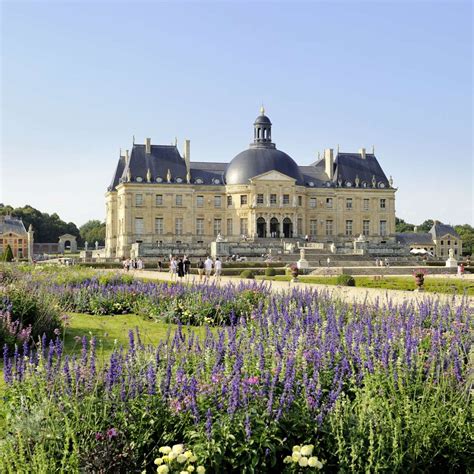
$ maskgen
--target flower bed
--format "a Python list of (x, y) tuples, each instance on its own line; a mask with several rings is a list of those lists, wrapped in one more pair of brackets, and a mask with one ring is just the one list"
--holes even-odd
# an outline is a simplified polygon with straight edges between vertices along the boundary
[(351, 472), (467, 471), (473, 467), (471, 458), (472, 420), (468, 375), (472, 310), (465, 306), (452, 307), (427, 299), (417, 306), (348, 305), (331, 300), (327, 293), (294, 291), (290, 294), (269, 296), (265, 305), (257, 306), (246, 319), (200, 338), (182, 327), (157, 346), (144, 346), (138, 333), (131, 332), (128, 350), (117, 347), (104, 367), (99, 369), (96, 362), (96, 341), (83, 339), (83, 350), (77, 357), (64, 356), (61, 340), (43, 341), (39, 352), (31, 352), (27, 344), (15, 353), (5, 351), (6, 402), (0, 408), (0, 424), (8, 419), (6, 434), (0, 446), (0, 472), (18, 472), (26, 465), (40, 472), (77, 472), (87, 470), (123, 472), (156, 472), (155, 459), (164, 473), (180, 461), (159, 450), (160, 446), (184, 444), (195, 460), (209, 472), (287, 472), (319, 470)]

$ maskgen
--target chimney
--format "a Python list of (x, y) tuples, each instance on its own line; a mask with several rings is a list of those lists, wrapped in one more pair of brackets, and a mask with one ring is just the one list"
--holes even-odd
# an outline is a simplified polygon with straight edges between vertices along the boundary
[(145, 147), (146, 145), (146, 154), (151, 154), (151, 138), (146, 138)]
[(325, 149), (324, 151), (325, 165), (325, 171), (331, 181), (333, 179), (334, 165), (334, 161), (333, 150), (332, 148), (330, 149)]
[(359, 150), (359, 154), (360, 154), (362, 159), (366, 159), (366, 149), (364, 148), (360, 148)]
[(129, 163), (129, 150), (125, 150), (125, 162), (127, 166)]
[(186, 139), (184, 145), (184, 158), (186, 165), (187, 172), (191, 173), (190, 172), (190, 140), (188, 139)]

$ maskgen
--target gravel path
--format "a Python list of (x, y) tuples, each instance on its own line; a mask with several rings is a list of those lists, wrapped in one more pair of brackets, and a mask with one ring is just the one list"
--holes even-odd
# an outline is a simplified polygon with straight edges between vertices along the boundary
[[(344, 287), (332, 285), (271, 281), (271, 286), (272, 290), (277, 292), (286, 291), (292, 288), (327, 290), (335, 297), (344, 301), (361, 303), (365, 301), (372, 302), (389, 300), (397, 304), (421, 301), (427, 298), (438, 298), (443, 302), (448, 301), (458, 303), (462, 301), (463, 297), (441, 293), (421, 292), (397, 290), (367, 288), (349, 287)], [(162, 272), (146, 270), (141, 271), (135, 270), (131, 274), (138, 277), (160, 280), (171, 281), (171, 276), (169, 272)], [(223, 285), (230, 283), (238, 283), (242, 281), (250, 281), (236, 277), (228, 277), (222, 276), (218, 284)], [(463, 298), (468, 302), (469, 306), (474, 307), (474, 296), (467, 296)], [(198, 277), (193, 275), (189, 281), (198, 281)], [(215, 283), (215, 277), (211, 277), (209, 281)], [(183, 277), (183, 282), (188, 281)]]

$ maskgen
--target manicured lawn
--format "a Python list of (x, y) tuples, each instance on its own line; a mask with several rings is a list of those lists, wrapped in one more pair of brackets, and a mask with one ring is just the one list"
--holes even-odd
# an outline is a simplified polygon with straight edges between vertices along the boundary
[[(139, 316), (130, 314), (124, 315), (102, 316), (97, 316), (86, 314), (70, 313), (71, 318), (69, 325), (65, 331), (64, 345), (66, 353), (80, 353), (81, 349), (81, 343), (79, 339), (85, 336), (89, 339), (94, 336), (97, 341), (97, 352), (99, 357), (108, 358), (115, 345), (127, 347), (129, 339), (129, 330), (138, 328), (142, 343), (146, 345), (151, 344), (155, 345), (161, 340), (166, 339), (168, 331), (174, 332), (178, 325), (166, 323), (146, 320)], [(189, 329), (200, 335), (204, 335), (205, 329), (202, 327), (193, 327)], [(184, 331), (189, 330), (184, 327)]]
[[(427, 292), (442, 293), (452, 294), (452, 293), (474, 295), (474, 280), (465, 280), (449, 278), (442, 278), (426, 277), (424, 287)], [(371, 277), (362, 277), (354, 276), (357, 287), (386, 289), (405, 290), (411, 291), (415, 289), (414, 279), (411, 277), (386, 277), (376, 280)], [(335, 285), (337, 284), (337, 277), (300, 276), (298, 280), (304, 283)], [(273, 277), (257, 277), (265, 280), (282, 281), (291, 281), (291, 276), (277, 276)]]

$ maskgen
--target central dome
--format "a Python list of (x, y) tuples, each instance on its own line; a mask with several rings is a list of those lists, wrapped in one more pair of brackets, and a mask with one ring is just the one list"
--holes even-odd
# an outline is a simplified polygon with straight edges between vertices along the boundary
[(243, 151), (233, 158), (226, 170), (225, 175), (225, 180), (226, 184), (248, 184), (250, 179), (256, 176), (272, 171), (277, 171), (296, 180), (296, 184), (303, 184), (303, 179), (297, 164), (290, 156), (280, 150), (276, 149), (275, 144), (271, 142), (271, 120), (264, 114), (264, 110), (262, 106), (261, 112), (254, 123), (254, 143), (251, 144), (248, 150)]
[(226, 184), (248, 184), (250, 179), (254, 177), (274, 170), (295, 179), (298, 184), (302, 184), (303, 180), (298, 166), (294, 160), (287, 154), (275, 148), (263, 147), (252, 147), (235, 156), (227, 168), (225, 175), (225, 180)]

